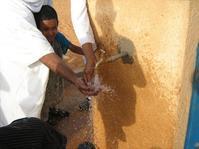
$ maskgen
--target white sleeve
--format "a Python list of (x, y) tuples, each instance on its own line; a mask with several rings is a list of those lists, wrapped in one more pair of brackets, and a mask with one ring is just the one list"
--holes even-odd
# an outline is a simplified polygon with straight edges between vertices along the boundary
[(40, 32), (41, 31), (37, 31), (37, 29), (33, 29), (27, 34), (24, 40), (24, 45), (22, 45), (23, 53), (22, 52), (20, 56), (22, 56), (23, 60), (23, 63), (30, 65), (34, 63), (39, 61), (42, 57), (46, 55), (54, 52), (53, 48), (52, 47), (46, 39)]
[(81, 45), (85, 44), (86, 43), (92, 43), (96, 48), (95, 41), (92, 29), (90, 25), (90, 23), (87, 11), (86, 0), (71, 0), (71, 13), (72, 23), (77, 37)]
[(20, 4), (20, 1), (23, 1), (24, 5), (30, 9), (31, 11), (35, 12), (39, 12), (45, 0), (18, 0)]
[[(7, 23), (0, 22), (0, 34), (1, 32), (0, 40), (0, 44), (2, 48), (0, 48), (0, 55), (4, 55), (8, 59), (14, 62), (23, 64), (24, 65), (30, 65), (40, 60), (43, 56), (48, 54), (54, 52), (53, 49), (49, 43), (39, 30), (36, 28), (34, 17), (31, 11), (23, 5), (22, 6), (19, 0), (19, 3), (8, 3), (8, 5), (4, 6), (0, 6), (0, 18), (1, 18)], [(6, 14), (8, 15), (3, 15)]]
[(28, 7), (31, 11), (35, 12), (39, 12), (42, 6), (44, 5), (48, 5), (52, 6), (52, 0), (23, 0), (23, 1), (27, 8)]

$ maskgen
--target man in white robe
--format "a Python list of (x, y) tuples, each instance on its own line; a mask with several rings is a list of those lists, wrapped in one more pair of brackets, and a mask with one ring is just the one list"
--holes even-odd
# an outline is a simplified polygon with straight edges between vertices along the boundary
[(45, 91), (48, 78), (49, 71), (48, 67), (55, 72), (59, 74), (70, 81), (83, 93), (87, 95), (93, 94), (92, 89), (86, 86), (81, 79), (77, 78), (70, 68), (66, 66), (60, 58), (54, 53), (52, 48), (46, 39), (40, 32), (36, 27), (34, 18), (32, 12), (38, 12), (41, 8), (45, 1), (43, 0), (7, 0), (1, 2), (0, 9), (0, 34), (1, 32), (0, 41), (1, 46), (0, 51), (0, 126), (6, 125), (17, 119), (27, 117), (40, 117), (41, 110), (44, 100)]
[(86, 81), (90, 81), (93, 77), (96, 61), (96, 59), (94, 53), (95, 48), (96, 50), (96, 45), (92, 29), (91, 27), (87, 9), (86, 0), (71, 0), (71, 17), (73, 26), (77, 37), (79, 41), (85, 56), (86, 62), (86, 66), (84, 72), (84, 78)]

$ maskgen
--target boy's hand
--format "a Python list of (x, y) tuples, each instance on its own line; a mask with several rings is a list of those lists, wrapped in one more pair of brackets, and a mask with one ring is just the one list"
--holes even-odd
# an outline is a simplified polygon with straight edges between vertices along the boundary
[(99, 91), (95, 91), (95, 88), (91, 86), (89, 86), (83, 81), (84, 80), (79, 78), (75, 81), (75, 85), (79, 90), (79, 91), (85, 95), (89, 96), (93, 96), (97, 95)]

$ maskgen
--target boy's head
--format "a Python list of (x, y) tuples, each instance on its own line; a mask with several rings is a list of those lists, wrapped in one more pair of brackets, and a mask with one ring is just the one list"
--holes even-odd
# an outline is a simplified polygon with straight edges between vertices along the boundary
[(45, 5), (41, 8), (40, 12), (35, 14), (35, 18), (36, 22), (38, 28), (47, 39), (50, 43), (53, 43), (54, 39), (55, 41), (56, 32), (57, 34), (58, 21), (58, 17), (56, 12), (55, 9), (50, 6), (46, 5)]

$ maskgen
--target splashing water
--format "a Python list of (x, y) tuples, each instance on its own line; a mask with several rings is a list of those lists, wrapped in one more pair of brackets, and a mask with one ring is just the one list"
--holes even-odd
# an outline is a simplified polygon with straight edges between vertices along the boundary
[[(98, 98), (90, 97), (86, 97), (89, 99), (82, 102), (88, 102), (88, 110), (84, 111), (85, 110), (80, 110), (79, 107), (80, 103), (76, 103), (78, 104), (74, 106), (73, 110), (70, 111), (70, 115), (72, 116), (70, 119), (72, 124), (68, 126), (70, 126), (72, 127), (72, 131), (76, 133), (80, 133), (79, 136), (76, 136), (77, 141), (78, 140), (82, 140), (82, 143), (86, 141), (95, 143), (94, 142), (94, 131), (93, 120), (96, 102)], [(96, 74), (93, 79), (89, 84), (97, 93), (99, 91), (100, 94), (105, 94), (112, 95), (114, 94), (114, 90), (109, 86), (107, 84), (103, 84), (102, 82), (102, 78), (97, 74)], [(62, 123), (60, 126), (60, 128), (65, 128), (66, 123)], [(84, 112), (81, 114), (75, 114), (80, 112), (77, 111)], [(85, 116), (85, 112), (89, 112), (86, 114)], [(96, 143), (95, 146), (97, 147)], [(72, 135), (71, 138), (73, 137)]]
[[(88, 141), (93, 142), (94, 140), (93, 141), (94, 137), (93, 139), (94, 132), (93, 125), (93, 112), (94, 114), (93, 110), (95, 110), (92, 108), (96, 107), (93, 105), (96, 104), (96, 99), (91, 97), (87, 97), (87, 101), (85, 102), (88, 102), (89, 107), (88, 108), (89, 113), (88, 114), (88, 118), (86, 122), (89, 129), (86, 130), (85, 135), (86, 141)], [(100, 92), (100, 93), (113, 94), (114, 90), (109, 86), (105, 84), (101, 84), (102, 80), (99, 76), (100, 75), (96, 74), (93, 79), (89, 84), (93, 89), (94, 87), (95, 92), (101, 91)], [(95, 145), (96, 147), (96, 144)]]
[(97, 73), (92, 81), (93, 82), (89, 84), (92, 85), (93, 89), (94, 87), (95, 92), (100, 91), (102, 93), (113, 93), (114, 91), (111, 87), (104, 84), (102, 86), (101, 82), (102, 82), (98, 74)]

